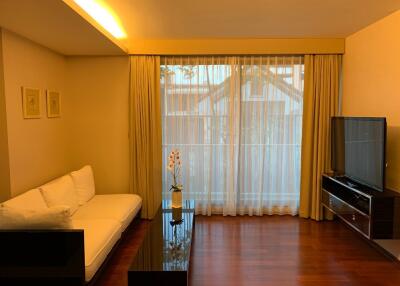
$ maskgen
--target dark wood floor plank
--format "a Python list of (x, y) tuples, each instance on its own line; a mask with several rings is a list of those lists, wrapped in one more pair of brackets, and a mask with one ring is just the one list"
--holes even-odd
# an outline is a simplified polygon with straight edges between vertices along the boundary
[[(276, 286), (296, 285), (307, 286), (350, 286), (364, 285), (385, 286), (400, 285), (400, 269), (399, 264), (391, 261), (376, 250), (352, 231), (337, 221), (331, 222), (318, 222), (286, 216), (242, 217), (227, 217), (215, 216), (209, 217), (197, 216), (191, 264), (191, 273), (190, 278), (191, 286), (242, 286)], [(126, 272), (144, 236), (148, 225), (148, 221), (141, 221), (128, 231), (127, 235), (116, 252), (107, 269), (99, 279), (98, 286), (127, 286)]]

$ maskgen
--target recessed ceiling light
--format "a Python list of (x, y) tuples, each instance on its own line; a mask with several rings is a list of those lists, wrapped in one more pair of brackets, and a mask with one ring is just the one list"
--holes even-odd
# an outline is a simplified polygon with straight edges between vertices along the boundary
[(127, 36), (117, 16), (113, 12), (103, 1), (99, 0), (73, 0), (77, 4), (96, 21), (106, 30), (116, 38), (120, 39), (128, 37)]

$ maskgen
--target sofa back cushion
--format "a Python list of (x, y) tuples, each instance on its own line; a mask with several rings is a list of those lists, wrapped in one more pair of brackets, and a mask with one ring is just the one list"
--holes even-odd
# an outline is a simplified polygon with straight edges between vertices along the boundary
[(78, 198), (79, 205), (83, 205), (93, 198), (95, 194), (95, 185), (92, 167), (88, 165), (80, 169), (71, 173), (71, 176), (73, 180), (77, 194)]
[(41, 193), (39, 189), (33, 189), (26, 192), (7, 201), (3, 202), (3, 205), (9, 207), (24, 210), (40, 211), (45, 210), (48, 208)]
[(60, 206), (61, 205), (70, 207), (70, 214), (73, 215), (78, 208), (78, 200), (75, 188), (71, 176), (67, 175), (52, 181), (40, 187), (41, 192), (48, 207)]
[(59, 206), (47, 208), (39, 210), (26, 210), (2, 205), (0, 208), (0, 229), (48, 229), (59, 228), (63, 229), (67, 228), (72, 228), (70, 213), (70, 208), (67, 206)]

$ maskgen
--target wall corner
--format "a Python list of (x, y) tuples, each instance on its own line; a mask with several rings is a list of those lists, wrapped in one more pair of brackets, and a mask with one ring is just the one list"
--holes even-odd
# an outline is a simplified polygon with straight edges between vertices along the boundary
[(3, 31), (0, 26), (0, 202), (4, 201), (10, 198), (10, 179), (9, 156), (8, 142), (7, 119), (6, 107), (5, 94), (4, 68), (3, 55)]

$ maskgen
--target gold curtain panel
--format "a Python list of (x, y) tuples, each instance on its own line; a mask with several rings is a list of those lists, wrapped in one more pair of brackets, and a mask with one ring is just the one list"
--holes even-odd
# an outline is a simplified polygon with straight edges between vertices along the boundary
[(300, 217), (311, 218), (317, 220), (324, 219), (320, 202), (321, 192), (321, 175), (330, 170), (330, 121), (332, 116), (338, 115), (339, 105), (339, 87), (342, 55), (306, 55), (304, 59), (305, 68), (303, 114), (302, 143), (301, 175), (300, 198), (300, 206), (299, 213)]
[(135, 193), (141, 196), (143, 200), (142, 211), (142, 218), (150, 219), (153, 218), (161, 203), (162, 193), (162, 139), (160, 97), (160, 58), (157, 56), (131, 56), (130, 103), (130, 184), (131, 192)]

